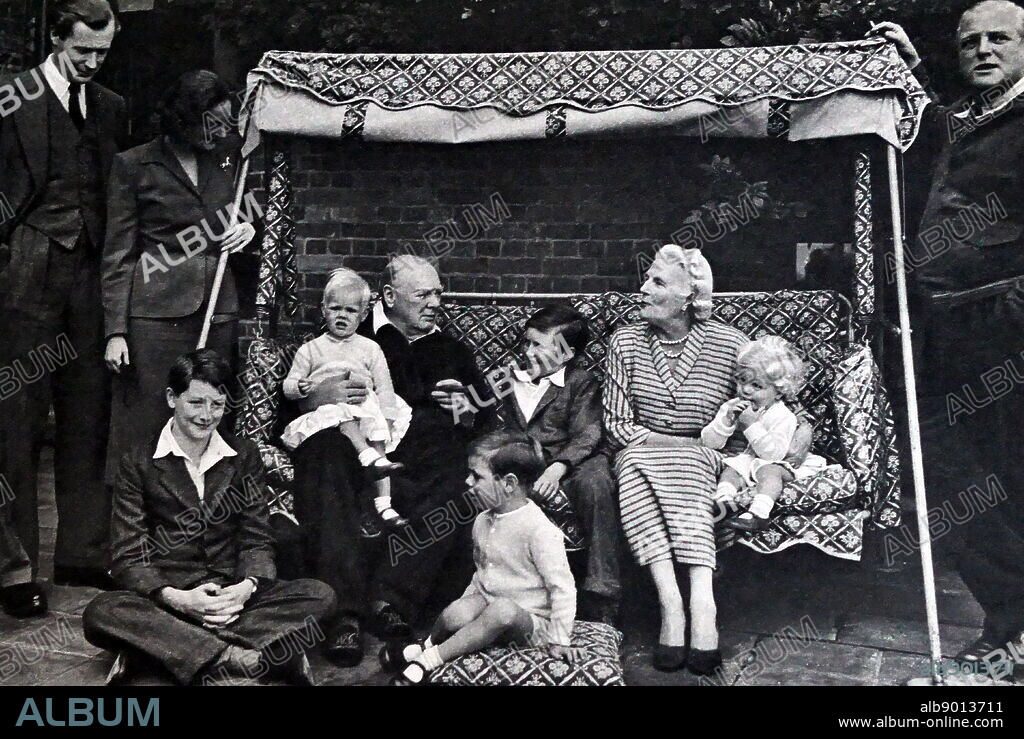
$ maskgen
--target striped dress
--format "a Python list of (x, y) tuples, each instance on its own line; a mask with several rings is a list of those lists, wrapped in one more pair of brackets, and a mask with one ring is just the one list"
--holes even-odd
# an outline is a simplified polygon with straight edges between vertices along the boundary
[[(694, 322), (684, 344), (672, 346), (682, 351), (675, 370), (648, 324), (635, 324), (617, 330), (610, 339), (603, 396), (605, 426), (615, 451), (623, 531), (639, 564), (671, 559), (680, 564), (715, 567), (716, 555), (712, 498), (722, 466), (722, 455), (699, 444), (701, 429), (713, 419), (722, 403), (735, 395), (733, 373), (738, 349), (749, 340), (743, 333), (717, 321)], [(697, 439), (697, 445), (679, 448), (643, 447), (643, 442), (651, 431)]]

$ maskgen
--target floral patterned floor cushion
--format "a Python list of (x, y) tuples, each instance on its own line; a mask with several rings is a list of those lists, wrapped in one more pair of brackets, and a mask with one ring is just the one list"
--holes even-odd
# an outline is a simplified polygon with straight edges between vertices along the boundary
[(572, 634), (572, 645), (586, 649), (586, 657), (573, 664), (551, 657), (544, 648), (521, 649), (508, 647), (497, 647), (464, 656), (445, 665), (432, 674), (430, 680), (434, 684), (459, 686), (480, 685), (498, 685), (511, 686), (526, 685), (549, 686), (573, 685), (592, 686), (625, 686), (620, 653), (622, 634), (607, 624), (576, 621)]

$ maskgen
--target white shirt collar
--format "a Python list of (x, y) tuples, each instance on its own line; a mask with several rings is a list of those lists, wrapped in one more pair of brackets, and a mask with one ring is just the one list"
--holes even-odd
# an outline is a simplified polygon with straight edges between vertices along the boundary
[[(384, 325), (395, 325), (387, 316), (384, 310), (383, 300), (378, 300), (373, 309), (372, 314), (372, 324), (373, 332), (375, 336)], [(425, 336), (436, 332), (439, 330), (436, 323), (431, 330), (427, 333), (410, 340), (410, 343), (415, 341)]]
[[(66, 111), (70, 109), (70, 83), (61, 73), (57, 65), (55, 54), (50, 54), (42, 65), (43, 73), (46, 80)], [(81, 84), (79, 95), (79, 101), (83, 116), (87, 115), (86, 106), (85, 85)]]
[[(207, 448), (203, 454), (198, 467), (203, 473), (224, 457), (236, 456), (237, 452), (225, 441), (218, 431), (214, 430)], [(172, 455), (184, 458), (187, 461), (191, 461), (187, 454), (183, 451), (172, 431), (173, 418), (166, 423), (161, 432), (153, 457), (154, 459)]]
[[(540, 383), (547, 381), (560, 388), (565, 386), (565, 379), (566, 367), (562, 367), (557, 371), (541, 379)], [(525, 383), (532, 383), (533, 377), (528, 371), (515, 368), (513, 374), (518, 381)]]

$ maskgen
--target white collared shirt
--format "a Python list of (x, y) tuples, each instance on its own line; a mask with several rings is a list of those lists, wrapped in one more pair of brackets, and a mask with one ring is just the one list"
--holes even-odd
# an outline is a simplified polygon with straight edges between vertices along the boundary
[(167, 423), (161, 432), (153, 458), (157, 459), (170, 455), (182, 457), (189, 475), (195, 485), (200, 501), (204, 500), (205, 490), (205, 474), (222, 459), (226, 457), (236, 456), (237, 452), (228, 444), (215, 429), (207, 447), (197, 464), (184, 452), (172, 432), (173, 417)]
[[(65, 111), (70, 111), (70, 82), (63, 76), (58, 68), (55, 55), (51, 53), (42, 65), (45, 79), (57, 97)], [(81, 84), (79, 91), (79, 103), (84, 119), (88, 114), (86, 104), (85, 84)]]
[[(372, 324), (374, 335), (385, 325), (389, 324), (394, 325), (392, 321), (385, 315), (383, 300), (378, 300), (373, 309), (372, 314)], [(439, 329), (435, 323), (432, 329), (428, 332), (410, 340), (411, 343), (425, 336), (437, 332)]]
[(525, 419), (529, 421), (532, 417), (541, 399), (549, 386), (554, 385), (561, 388), (565, 386), (565, 366), (557, 371), (540, 379), (535, 385), (532, 381), (532, 375), (527, 371), (519, 369), (513, 369), (513, 393), (517, 403)]

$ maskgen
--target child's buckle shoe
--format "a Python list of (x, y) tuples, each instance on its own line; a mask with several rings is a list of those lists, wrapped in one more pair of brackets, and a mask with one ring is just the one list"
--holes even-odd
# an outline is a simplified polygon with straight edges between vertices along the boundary
[(403, 471), (405, 467), (404, 463), (390, 462), (385, 464), (372, 464), (365, 468), (367, 477), (371, 480), (380, 480)]

